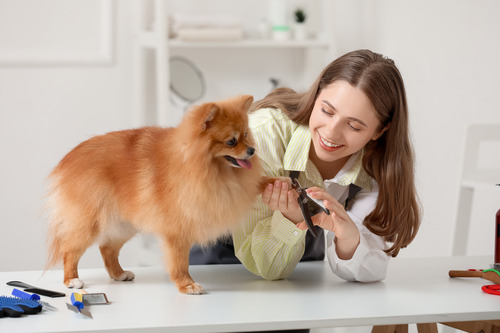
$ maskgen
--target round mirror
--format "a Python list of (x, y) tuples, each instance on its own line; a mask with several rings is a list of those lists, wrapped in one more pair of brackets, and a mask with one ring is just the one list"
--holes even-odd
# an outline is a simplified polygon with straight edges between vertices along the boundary
[(186, 58), (178, 56), (175, 56), (170, 58), (170, 88), (174, 94), (186, 102), (193, 103), (202, 97), (205, 92), (205, 83), (202, 72), (190, 61)]

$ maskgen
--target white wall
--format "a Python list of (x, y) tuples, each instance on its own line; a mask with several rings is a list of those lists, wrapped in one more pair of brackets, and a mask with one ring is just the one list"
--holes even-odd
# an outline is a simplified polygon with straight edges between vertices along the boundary
[[(500, 123), (500, 113), (496, 101), (500, 84), (498, 80), (500, 73), (500, 23), (498, 19), (500, 3), (493, 1), (462, 1), (444, 0), (436, 1), (426, 0), (422, 1), (365, 1), (360, 18), (364, 22), (362, 43), (356, 44), (355, 40), (347, 49), (359, 46), (375, 49), (395, 59), (405, 78), (411, 115), (411, 122), (417, 158), (417, 179), (419, 192), (424, 206), (424, 219), (421, 231), (415, 242), (401, 255), (434, 255), (449, 254), (457, 208), (459, 181), (461, 174), (466, 129), (470, 123)], [(493, 255), (494, 239), (494, 216), (500, 205), (500, 195), (497, 190), (480, 192), (474, 203), (468, 253)], [(498, 168), (500, 164), (498, 158), (492, 163)], [(496, 151), (500, 151), (500, 146), (496, 145)]]
[[(72, 0), (69, 7), (65, 1), (0, 0), (0, 226), (0, 270), (22, 270), (43, 269), (45, 259), (45, 223), (40, 214), (46, 187), (45, 180), (50, 171), (69, 150), (80, 142), (94, 135), (130, 127), (131, 114), (132, 50), (132, 27), (129, 23), (132, 17), (129, 1), (116, 3), (113, 20), (110, 26), (105, 25), (100, 29), (102, 8), (100, 1)], [(111, 45), (114, 51), (111, 61), (99, 60), (100, 39), (110, 32), (115, 35)], [(86, 37), (77, 31), (89, 30), (89, 41), (81, 50), (73, 39)], [(22, 16), (27, 7), (33, 13), (33, 25)], [(97, 60), (83, 57), (84, 53), (95, 54)], [(23, 21), (25, 26), (14, 22)], [(83, 15), (86, 20), (78, 20)], [(7, 58), (8, 51), (13, 55)], [(14, 15), (17, 19), (9, 20)]]
[[(500, 1), (440, 0), (405, 1), (387, 0), (333, 0), (332, 23), (334, 27), (335, 44), (331, 58), (357, 48), (369, 48), (387, 55), (395, 60), (405, 78), (411, 115), (411, 128), (417, 156), (417, 184), (424, 208), (424, 218), (421, 230), (414, 243), (401, 252), (400, 256), (433, 256), (450, 254), (457, 206), (459, 184), (466, 127), (472, 123), (500, 123), (496, 94), (499, 90), (500, 60)], [(113, 41), (114, 53), (110, 63), (88, 61), (30, 65), (23, 63), (0, 63), (0, 252), (0, 271), (42, 269), (45, 257), (45, 223), (39, 214), (45, 189), (45, 178), (65, 153), (78, 143), (94, 135), (133, 126), (133, 76), (134, 8), (132, 0), (114, 1)], [(218, 52), (210, 51), (194, 57), (209, 79), (210, 91), (205, 98), (221, 98), (241, 92), (263, 94), (269, 87), (268, 80), (277, 58), (282, 66), (292, 65), (287, 74), (282, 74), (285, 82), (292, 86), (301, 69), (294, 67), (296, 55), (289, 56), (281, 50), (274, 54), (258, 51), (244, 52), (240, 50), (227, 53), (228, 68), (214, 69), (221, 61)], [(38, 48), (48, 48), (67, 58), (87, 52), (76, 49), (71, 33), (61, 35), (55, 40), (45, 36), (52, 43), (39, 43), (40, 34), (34, 34), (29, 20), (12, 28), (15, 20), (6, 20), (10, 16), (20, 16), (19, 8), (36, 3), (28, 0), (0, 0), (0, 62), (7, 50), (23, 50), (36, 57)], [(475, 254), (493, 254), (494, 214), (499, 207), (500, 194), (494, 193), (481, 193), (475, 202), (469, 252)], [(101, 33), (95, 27), (97, 20), (64, 22), (63, 18), (82, 11), (69, 12), (64, 0), (48, 0), (36, 10), (38, 17), (49, 17), (59, 24), (72, 25), (61, 30), (82, 34), (82, 27), (88, 25), (89, 39), (84, 46), (90, 50), (101, 47), (91, 41)], [(83, 10), (89, 18), (99, 12), (100, 1), (72, 0), (72, 5)], [(83, 257), (82, 267), (102, 267), (95, 248)], [(257, 56), (262, 73), (260, 77), (249, 66)], [(133, 256), (133, 246), (124, 247), (124, 264), (131, 263), (127, 255)], [(244, 69), (250, 79), (233, 73)], [(259, 4), (246, 10), (262, 10)], [(44, 30), (41, 24), (36, 31)], [(285, 66), (278, 71), (288, 71)], [(244, 67), (237, 66), (240, 60)]]

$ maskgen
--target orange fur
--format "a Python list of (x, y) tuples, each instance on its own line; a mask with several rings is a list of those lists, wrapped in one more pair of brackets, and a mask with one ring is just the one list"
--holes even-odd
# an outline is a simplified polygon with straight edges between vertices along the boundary
[[(247, 111), (253, 101), (252, 96), (241, 96), (236, 98), (200, 105), (187, 113), (179, 126), (175, 128), (148, 127), (114, 132), (92, 138), (80, 144), (65, 156), (50, 175), (51, 183), (48, 205), (50, 213), (48, 268), (62, 261), (64, 265), (64, 283), (69, 287), (82, 288), (83, 284), (78, 275), (78, 261), (89, 246), (98, 241), (106, 268), (111, 278), (118, 280), (132, 280), (135, 274), (123, 270), (118, 261), (119, 248), (139, 231), (153, 232), (159, 236), (163, 243), (167, 268), (171, 279), (182, 293), (193, 294), (203, 293), (202, 287), (193, 281), (188, 271), (190, 247), (194, 244), (208, 244), (235, 227), (250, 208), (260, 191), (262, 179), (262, 169), (256, 155), (249, 157), (249, 148), (254, 147), (254, 142), (248, 127)], [(251, 169), (234, 166), (224, 155), (239, 159), (249, 158), (252, 165)], [(233, 148), (229, 143), (234, 137), (238, 141)]]

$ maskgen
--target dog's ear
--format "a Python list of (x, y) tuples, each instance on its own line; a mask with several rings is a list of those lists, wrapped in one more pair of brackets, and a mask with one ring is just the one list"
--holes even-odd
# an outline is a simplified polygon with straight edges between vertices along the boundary
[(251, 106), (253, 102), (253, 96), (249, 95), (241, 95), (240, 98), (241, 98), (242, 108), (246, 111), (248, 111)]
[(203, 107), (205, 108), (204, 119), (202, 123), (202, 131), (204, 131), (210, 126), (210, 122), (214, 119), (216, 115), (220, 110), (219, 106), (217, 104), (213, 103), (208, 103)]

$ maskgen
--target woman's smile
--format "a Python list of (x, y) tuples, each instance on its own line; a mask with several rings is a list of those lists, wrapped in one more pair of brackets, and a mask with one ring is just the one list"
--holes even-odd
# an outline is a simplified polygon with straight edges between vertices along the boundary
[(325, 150), (331, 152), (336, 151), (345, 146), (343, 145), (334, 143), (326, 139), (321, 135), (319, 131), (317, 131), (317, 133), (320, 139), (319, 142), (321, 147)]

